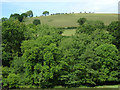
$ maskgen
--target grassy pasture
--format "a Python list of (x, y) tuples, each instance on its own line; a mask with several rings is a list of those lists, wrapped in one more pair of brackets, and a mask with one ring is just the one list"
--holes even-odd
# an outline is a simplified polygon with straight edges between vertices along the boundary
[(64, 36), (71, 36), (75, 34), (76, 30), (77, 29), (65, 29), (63, 33), (61, 34)]
[(107, 25), (111, 23), (111, 21), (117, 21), (118, 19), (118, 15), (116, 14), (99, 14), (93, 13), (95, 14), (90, 13), (92, 14), (78, 13), (74, 13), (76, 14), (67, 14), (57, 15), (47, 16), (43, 16), (37, 17), (27, 18), (24, 20), (26, 24), (32, 23), (34, 19), (39, 19), (40, 20), (42, 24), (47, 24), (51, 26), (60, 27), (77, 27), (78, 25), (77, 21), (78, 19), (83, 17), (86, 18), (88, 19), (86, 20), (96, 20), (94, 21), (99, 20), (100, 20), (104, 22), (106, 26)]
[(96, 88), (118, 88), (120, 86), (118, 85), (105, 85), (101, 86), (96, 86)]

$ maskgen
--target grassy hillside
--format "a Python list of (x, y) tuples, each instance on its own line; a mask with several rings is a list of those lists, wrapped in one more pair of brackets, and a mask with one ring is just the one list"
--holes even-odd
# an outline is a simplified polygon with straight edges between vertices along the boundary
[(45, 16), (36, 17), (28, 18), (25, 19), (25, 23), (27, 24), (32, 23), (34, 19), (40, 19), (42, 24), (47, 24), (51, 26), (60, 27), (73, 27), (71, 26), (75, 27), (79, 25), (78, 24), (76, 21), (80, 18), (85, 17), (83, 18), (87, 18), (87, 20), (100, 20), (104, 22), (106, 26), (107, 25), (111, 23), (111, 21), (115, 21), (118, 20), (118, 15), (116, 14), (87, 14), (83, 13), (85, 14), (81, 13), (83, 14), (77, 13), (79, 14), (75, 13), (77, 14), (67, 14), (59, 15)]

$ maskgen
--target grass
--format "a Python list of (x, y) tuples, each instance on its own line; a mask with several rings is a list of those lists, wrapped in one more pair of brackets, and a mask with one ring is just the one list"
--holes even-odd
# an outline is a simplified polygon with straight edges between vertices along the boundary
[(96, 86), (96, 88), (118, 88), (119, 85), (104, 85), (102, 86)]
[[(93, 87), (81, 86), (77, 88), (118, 88), (119, 85), (102, 85), (104, 86), (99, 86)], [(64, 88), (66, 87), (59, 86), (55, 86), (55, 88)]]
[(75, 34), (76, 30), (77, 29), (65, 29), (63, 33), (61, 34), (64, 36), (71, 36)]
[(78, 25), (77, 21), (78, 19), (83, 17), (86, 18), (88, 19), (86, 20), (96, 20), (94, 21), (99, 20), (100, 20), (104, 22), (106, 26), (107, 25), (111, 23), (111, 21), (117, 21), (118, 19), (118, 15), (116, 14), (95, 14), (97, 13), (93, 14), (89, 14), (81, 13), (83, 14), (77, 13), (74, 14), (69, 14), (57, 15), (47, 16), (43, 16), (37, 17), (27, 18), (24, 20), (26, 24), (28, 24), (32, 23), (34, 19), (39, 19), (41, 22), (41, 24), (47, 24), (51, 26), (60, 27), (77, 27)]

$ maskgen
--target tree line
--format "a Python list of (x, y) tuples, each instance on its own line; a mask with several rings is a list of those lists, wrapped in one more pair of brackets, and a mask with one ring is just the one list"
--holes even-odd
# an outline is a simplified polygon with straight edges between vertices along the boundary
[[(28, 17), (33, 17), (33, 13), (32, 10), (30, 10), (26, 12), (21, 14), (16, 13), (12, 14), (11, 14), (9, 18), (16, 19), (20, 21), (21, 22), (23, 22), (24, 19)], [(49, 15), (49, 12), (47, 11), (43, 11), (42, 15), (43, 14), (45, 16)], [(2, 20), (3, 23), (5, 21), (8, 20), (8, 18), (4, 17), (0, 19)]]
[(30, 24), (26, 25), (23, 23), (16, 19), (12, 20), (12, 19), (5, 20), (2, 24), (2, 88), (25, 88), (27, 87), (32, 88), (54, 88), (55, 86), (72, 87), (88, 86), (88, 87), (107, 84), (117, 84), (120, 82), (118, 70), (119, 70), (119, 65), (118, 63), (120, 59), (120, 32), (119, 21), (115, 21), (111, 22), (112, 23), (107, 26), (106, 27), (102, 21), (90, 21), (85, 18), (80, 18), (77, 22), (79, 23), (79, 27), (77, 27), (76, 34), (72, 36), (62, 36), (63, 30), (55, 28), (47, 25), (35, 24)]

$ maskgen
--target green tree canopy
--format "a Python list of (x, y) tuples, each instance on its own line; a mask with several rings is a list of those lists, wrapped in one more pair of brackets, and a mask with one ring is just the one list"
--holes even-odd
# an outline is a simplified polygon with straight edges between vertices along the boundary
[(33, 22), (34, 26), (35, 25), (41, 24), (41, 23), (39, 19), (35, 19)]
[(78, 25), (83, 25), (86, 21), (88, 19), (84, 18), (80, 18), (77, 22), (80, 24)]
[(27, 14), (26, 13), (22, 13), (21, 16), (23, 16), (25, 19), (27, 16)]
[[(17, 21), (8, 20), (6, 22), (5, 20), (2, 24), (2, 37), (3, 41), (2, 39), (3, 54), (4, 58), (3, 56), (3, 63), (4, 61), (4, 60), (8, 60), (8, 61), (6, 61), (4, 62), (9, 63), (9, 61), (9, 59), (10, 61), (12, 57), (13, 59), (13, 56), (18, 54), (21, 50), (20, 48), (21, 44), (21, 43), (24, 39), (24, 34), (25, 28), (24, 24), (23, 24), (16, 20)], [(2, 64), (5, 65), (5, 63)]]
[(14, 14), (12, 14), (11, 13), (10, 18), (17, 19), (21, 22), (23, 21), (23, 16), (16, 13)]
[(48, 11), (44, 11), (43, 14), (43, 15), (47, 16), (45, 15), (49, 15), (49, 12)]
[(30, 10), (26, 12), (27, 16), (29, 17), (33, 17), (33, 13), (32, 10)]
[(108, 25), (107, 29), (110, 33), (112, 35), (116, 38), (114, 42), (113, 42), (117, 47), (118, 48), (120, 49), (120, 21), (112, 21), (114, 22), (110, 22), (112, 23)]
[(11, 14), (10, 17), (11, 18), (18, 19), (18, 18), (20, 15), (16, 13), (15, 14)]
[(3, 17), (2, 20), (3, 23), (5, 21), (9, 19), (5, 17)]

